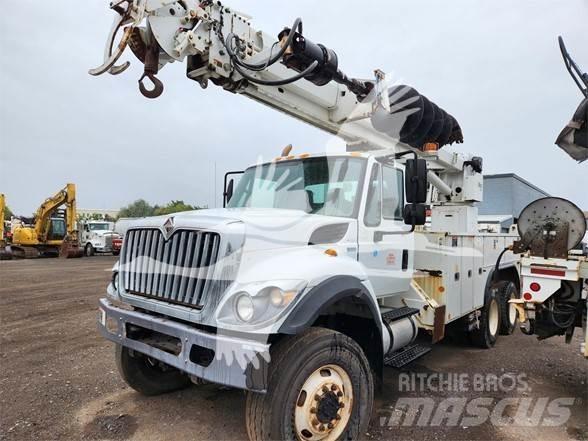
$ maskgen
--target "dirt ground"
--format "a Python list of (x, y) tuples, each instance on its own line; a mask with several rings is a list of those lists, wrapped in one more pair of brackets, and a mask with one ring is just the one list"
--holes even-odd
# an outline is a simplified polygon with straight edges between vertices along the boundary
[[(155, 398), (142, 397), (130, 389), (121, 381), (115, 368), (112, 345), (101, 338), (96, 329), (97, 301), (104, 293), (114, 258), (105, 256), (64, 261), (57, 259), (0, 262), (0, 440), (57, 439), (114, 440), (246, 440), (244, 425), (244, 392), (211, 385), (194, 387), (180, 392)], [(523, 440), (588, 439), (587, 363), (578, 353), (579, 335), (569, 347), (560, 339), (539, 342), (517, 332), (514, 336), (500, 338), (495, 349), (486, 351), (472, 348), (465, 342), (448, 339), (435, 347), (433, 351), (401, 372), (387, 368), (383, 385), (377, 397), (367, 439), (478, 440)], [(515, 403), (502, 414), (512, 418), (523, 398), (532, 403), (531, 409), (547, 416), (529, 427), (489, 419), (478, 425), (443, 420), (420, 426), (413, 424), (404, 425), (392, 422), (395, 416), (408, 417), (398, 405), (398, 398), (430, 398), (438, 408), (447, 398), (471, 400), (485, 397), (495, 403), (507, 397)], [(518, 376), (525, 386), (522, 390), (509, 391), (486, 387), (481, 391), (470, 388), (435, 391), (432, 387), (403, 389), (400, 383), (411, 374), (425, 374), (429, 378), (438, 374), (461, 376), (473, 382), (476, 376), (502, 378), (506, 375)], [(554, 402), (563, 398), (565, 423), (551, 428)]]

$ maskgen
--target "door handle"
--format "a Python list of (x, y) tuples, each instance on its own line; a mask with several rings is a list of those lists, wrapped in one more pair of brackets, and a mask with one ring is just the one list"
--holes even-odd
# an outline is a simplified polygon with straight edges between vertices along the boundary
[(402, 253), (402, 271), (407, 271), (408, 269), (409, 256), (409, 252), (406, 248)]
[(393, 232), (379, 231), (375, 231), (373, 241), (376, 242), (381, 242), (386, 235), (390, 235), (397, 234)]
[(374, 242), (381, 242), (386, 235), (403, 235), (412, 234), (414, 231), (414, 226), (413, 228), (409, 230), (391, 231), (375, 231), (374, 234), (374, 239), (373, 237)]

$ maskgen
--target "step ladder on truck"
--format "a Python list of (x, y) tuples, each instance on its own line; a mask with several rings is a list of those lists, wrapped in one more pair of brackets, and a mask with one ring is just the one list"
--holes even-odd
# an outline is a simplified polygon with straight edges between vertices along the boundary
[[(482, 159), (443, 147), (464, 141), (458, 120), (409, 86), (388, 86), (384, 72), (376, 71), (373, 80), (356, 80), (342, 73), (335, 51), (306, 39), (300, 18), (275, 38), (252, 27), (250, 17), (217, 1), (153, 1), (147, 2), (116, 1), (110, 4), (117, 17), (108, 41), (104, 63), (90, 74), (121, 74), (130, 62), (117, 64), (127, 45), (145, 66), (139, 89), (146, 98), (157, 98), (164, 90), (157, 71), (172, 61), (187, 61), (187, 76), (205, 88), (211, 84), (252, 99), (344, 139), (348, 150), (340, 153), (312, 154), (285, 149), (277, 158), (251, 166), (240, 173), (239, 182), (227, 175), (225, 190), (225, 208), (184, 213), (133, 221), (125, 235), (120, 260), (113, 270), (108, 296), (100, 301), (100, 330), (104, 337), (116, 343), (116, 358), (122, 377), (136, 390), (149, 396), (208, 381), (247, 390), (246, 419), (250, 439), (355, 439), (365, 430), (371, 415), (375, 377), (382, 377), (385, 366), (401, 367), (430, 351), (432, 345), (442, 340), (450, 323), (468, 333), (477, 347), (492, 348), (499, 334), (511, 333), (515, 325), (504, 312), (518, 295), (517, 257), (509, 250), (517, 235), (478, 233), (476, 203), (482, 200)], [(196, 102), (187, 102), (186, 113), (205, 114)], [(262, 125), (246, 129), (242, 136), (255, 136)], [(431, 225), (425, 227), (427, 208), (431, 209)], [(117, 32), (123, 35), (116, 45)]]

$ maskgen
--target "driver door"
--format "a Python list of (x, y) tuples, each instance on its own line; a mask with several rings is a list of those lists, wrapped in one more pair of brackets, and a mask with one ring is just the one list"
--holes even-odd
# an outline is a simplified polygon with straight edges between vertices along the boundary
[(404, 188), (404, 174), (402, 170), (386, 164), (374, 163), (370, 171), (365, 204), (360, 213), (358, 237), (359, 253), (359, 260), (363, 265), (377, 296), (384, 296), (407, 291), (412, 278), (413, 253), (413, 234), (401, 234), (407, 229), (402, 218), (402, 213), (405, 199)]

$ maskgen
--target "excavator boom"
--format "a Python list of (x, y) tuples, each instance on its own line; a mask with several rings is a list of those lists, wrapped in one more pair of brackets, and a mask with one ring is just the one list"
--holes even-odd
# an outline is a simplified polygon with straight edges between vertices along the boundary
[(11, 258), (11, 254), (7, 251), (6, 247), (5, 230), (5, 195), (0, 193), (0, 260), (8, 260)]
[(4, 194), (0, 194), (0, 221), (1, 219), (0, 228), (0, 246), (4, 247), (5, 235), (5, 229), (4, 225), (5, 217), (5, 196)]
[(74, 184), (67, 184), (66, 186), (51, 197), (45, 200), (37, 210), (35, 216), (35, 230), (38, 240), (42, 242), (46, 242), (49, 231), (51, 222), (51, 217), (55, 210), (61, 206), (65, 205), (66, 209), (65, 218), (67, 235), (72, 236), (77, 235), (75, 221), (77, 215), (76, 208), (76, 190)]

